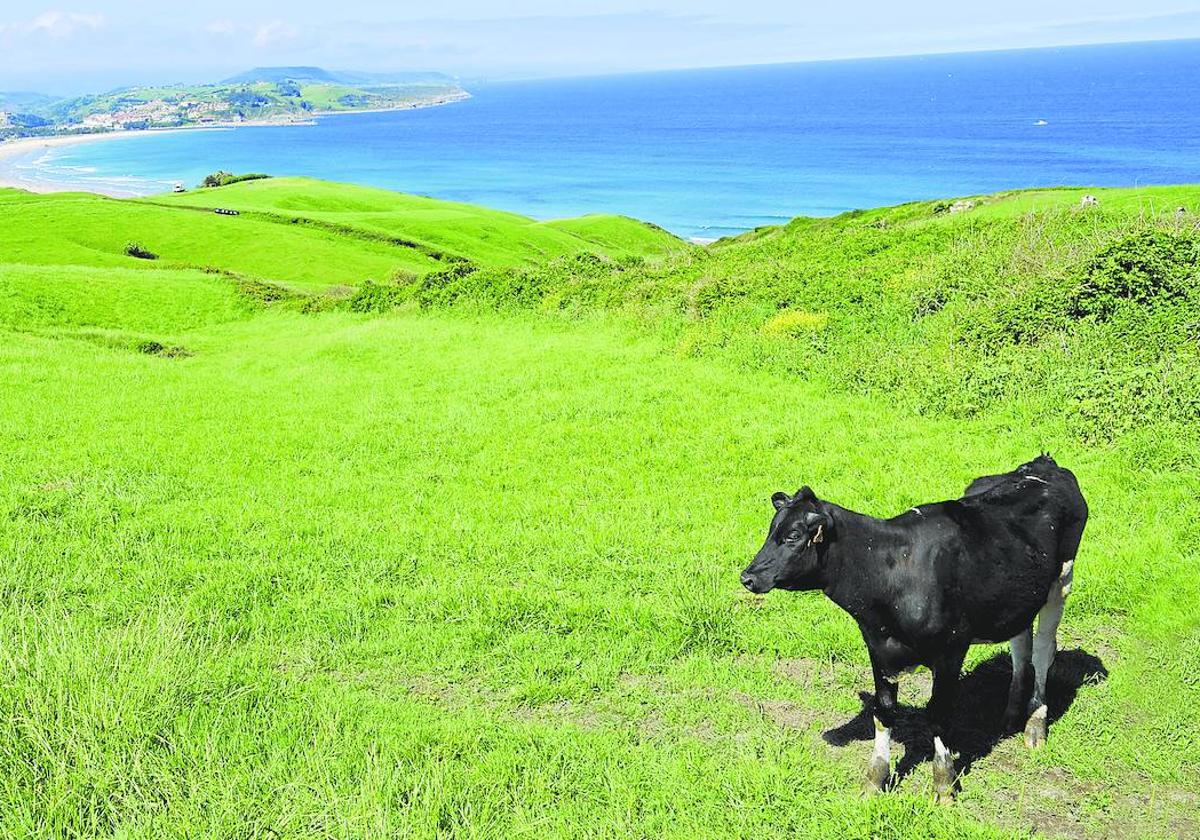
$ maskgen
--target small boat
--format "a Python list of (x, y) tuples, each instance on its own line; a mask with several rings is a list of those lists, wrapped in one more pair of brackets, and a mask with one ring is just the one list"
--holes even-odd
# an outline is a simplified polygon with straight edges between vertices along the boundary
[(1036, 126), (1044, 126), (1049, 125), (1047, 121), (1043, 119), (1037, 119), (1034, 124)]

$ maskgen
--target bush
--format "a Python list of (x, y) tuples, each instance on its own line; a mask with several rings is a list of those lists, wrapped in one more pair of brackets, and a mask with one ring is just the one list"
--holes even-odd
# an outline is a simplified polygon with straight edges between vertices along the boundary
[(296, 300), (300, 295), (290, 289), (260, 280), (242, 277), (236, 277), (237, 288), (242, 297), (254, 304), (267, 305), (283, 301)]
[(476, 266), (467, 262), (453, 262), (448, 267), (431, 272), (420, 278), (410, 287), (412, 296), (422, 307), (449, 306), (470, 290), (470, 285), (462, 282), (476, 272)]
[(158, 259), (158, 255), (152, 252), (137, 242), (131, 241), (124, 246), (124, 253), (128, 256), (139, 259), (148, 260), (154, 260)]
[(199, 186), (202, 188), (209, 188), (225, 186), (244, 181), (267, 179), (272, 176), (261, 173), (250, 173), (239, 175), (232, 174), (223, 170), (220, 170), (205, 177)]
[(1063, 288), (1062, 280), (1034, 280), (1021, 284), (1011, 280), (1011, 287), (994, 292), (992, 297), (966, 308), (959, 341), (990, 351), (1012, 345), (1033, 345), (1059, 333), (1068, 326), (1069, 290)]
[(1148, 230), (1121, 238), (1103, 248), (1084, 264), (1078, 272), (1072, 312), (1077, 317), (1093, 316), (1099, 320), (1107, 320), (1124, 301), (1142, 305), (1183, 297), (1194, 285), (1200, 254), (1197, 241), (1192, 237), (1159, 230)]
[(367, 279), (357, 290), (353, 295), (346, 299), (345, 306), (349, 311), (361, 313), (380, 313), (390, 311), (404, 301), (405, 297), (404, 291), (400, 287), (383, 285)]
[(163, 343), (153, 340), (142, 340), (135, 343), (135, 348), (139, 353), (167, 358), (185, 358), (194, 354), (185, 347), (176, 345), (164, 345)]

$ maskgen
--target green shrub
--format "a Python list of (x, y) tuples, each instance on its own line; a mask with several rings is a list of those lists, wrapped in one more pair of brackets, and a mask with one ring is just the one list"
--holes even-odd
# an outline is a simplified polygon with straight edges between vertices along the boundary
[(124, 253), (128, 256), (145, 260), (158, 260), (158, 255), (152, 252), (136, 241), (130, 241), (124, 247)]
[(453, 304), (470, 287), (461, 282), (475, 273), (477, 269), (473, 264), (465, 262), (454, 262), (444, 268), (431, 272), (420, 278), (410, 286), (412, 298), (422, 307), (446, 306)]
[(135, 345), (135, 349), (140, 353), (168, 358), (184, 358), (193, 355), (191, 351), (184, 347), (176, 345), (167, 345), (155, 340), (140, 340)]
[(345, 300), (345, 307), (350, 311), (360, 313), (381, 313), (391, 311), (404, 301), (405, 297), (404, 292), (400, 287), (380, 284), (373, 281), (367, 280), (358, 288), (356, 292)]
[(1127, 302), (1143, 305), (1180, 298), (1195, 287), (1197, 266), (1200, 255), (1195, 237), (1159, 230), (1147, 230), (1120, 238), (1100, 250), (1079, 269), (1072, 311), (1078, 317), (1092, 316), (1102, 320), (1109, 318), (1122, 303)]
[(203, 180), (200, 185), (203, 188), (207, 188), (220, 187), (244, 181), (257, 180), (270, 178), (272, 176), (261, 173), (250, 173), (238, 175), (222, 170), (218, 171), (207, 176)]
[(705, 273), (688, 291), (685, 303), (687, 313), (695, 317), (703, 317), (720, 307), (743, 299), (749, 295), (751, 290), (748, 285), (733, 278)]
[(978, 303), (966, 310), (967, 316), (959, 340), (992, 351), (1009, 345), (1033, 345), (1066, 329), (1069, 304), (1069, 293), (1060, 282), (1052, 280), (1034, 280), (1023, 284), (1014, 283), (997, 291), (992, 297)]
[(256, 305), (268, 305), (284, 301), (289, 301), (298, 299), (302, 296), (284, 287), (264, 281), (250, 278), (236, 277), (235, 281), (240, 295), (247, 301)]

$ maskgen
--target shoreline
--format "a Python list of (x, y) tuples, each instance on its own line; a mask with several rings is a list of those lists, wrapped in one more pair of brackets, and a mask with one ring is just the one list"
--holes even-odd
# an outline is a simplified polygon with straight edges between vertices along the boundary
[(36, 193), (71, 192), (94, 192), (105, 195), (110, 194), (97, 191), (93, 185), (76, 184), (32, 178), (22, 178), (6, 161), (27, 156), (43, 150), (115, 139), (171, 134), (190, 131), (219, 131), (230, 130), (232, 126), (224, 125), (204, 125), (130, 131), (114, 131), (76, 134), (63, 134), (24, 138), (0, 142), (0, 188), (14, 188)]
[(41, 194), (60, 192), (87, 192), (114, 197), (128, 197), (128, 195), (100, 189), (93, 183), (75, 183), (23, 177), (7, 162), (43, 150), (108, 140), (200, 131), (228, 131), (246, 127), (313, 126), (319, 118), (351, 114), (382, 113), (430, 108), (457, 103), (472, 98), (465, 90), (461, 96), (441, 97), (434, 101), (420, 101), (401, 107), (312, 112), (302, 119), (265, 119), (134, 130), (122, 130), (69, 134), (57, 134), (0, 141), (0, 188), (13, 188)]

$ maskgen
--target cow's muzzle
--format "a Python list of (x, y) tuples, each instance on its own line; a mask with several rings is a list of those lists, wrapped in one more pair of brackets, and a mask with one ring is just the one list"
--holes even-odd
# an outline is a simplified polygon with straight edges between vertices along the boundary
[(770, 591), (773, 587), (773, 583), (765, 580), (761, 577), (744, 572), (741, 577), (741, 581), (744, 587), (752, 593), (757, 594), (764, 594)]

